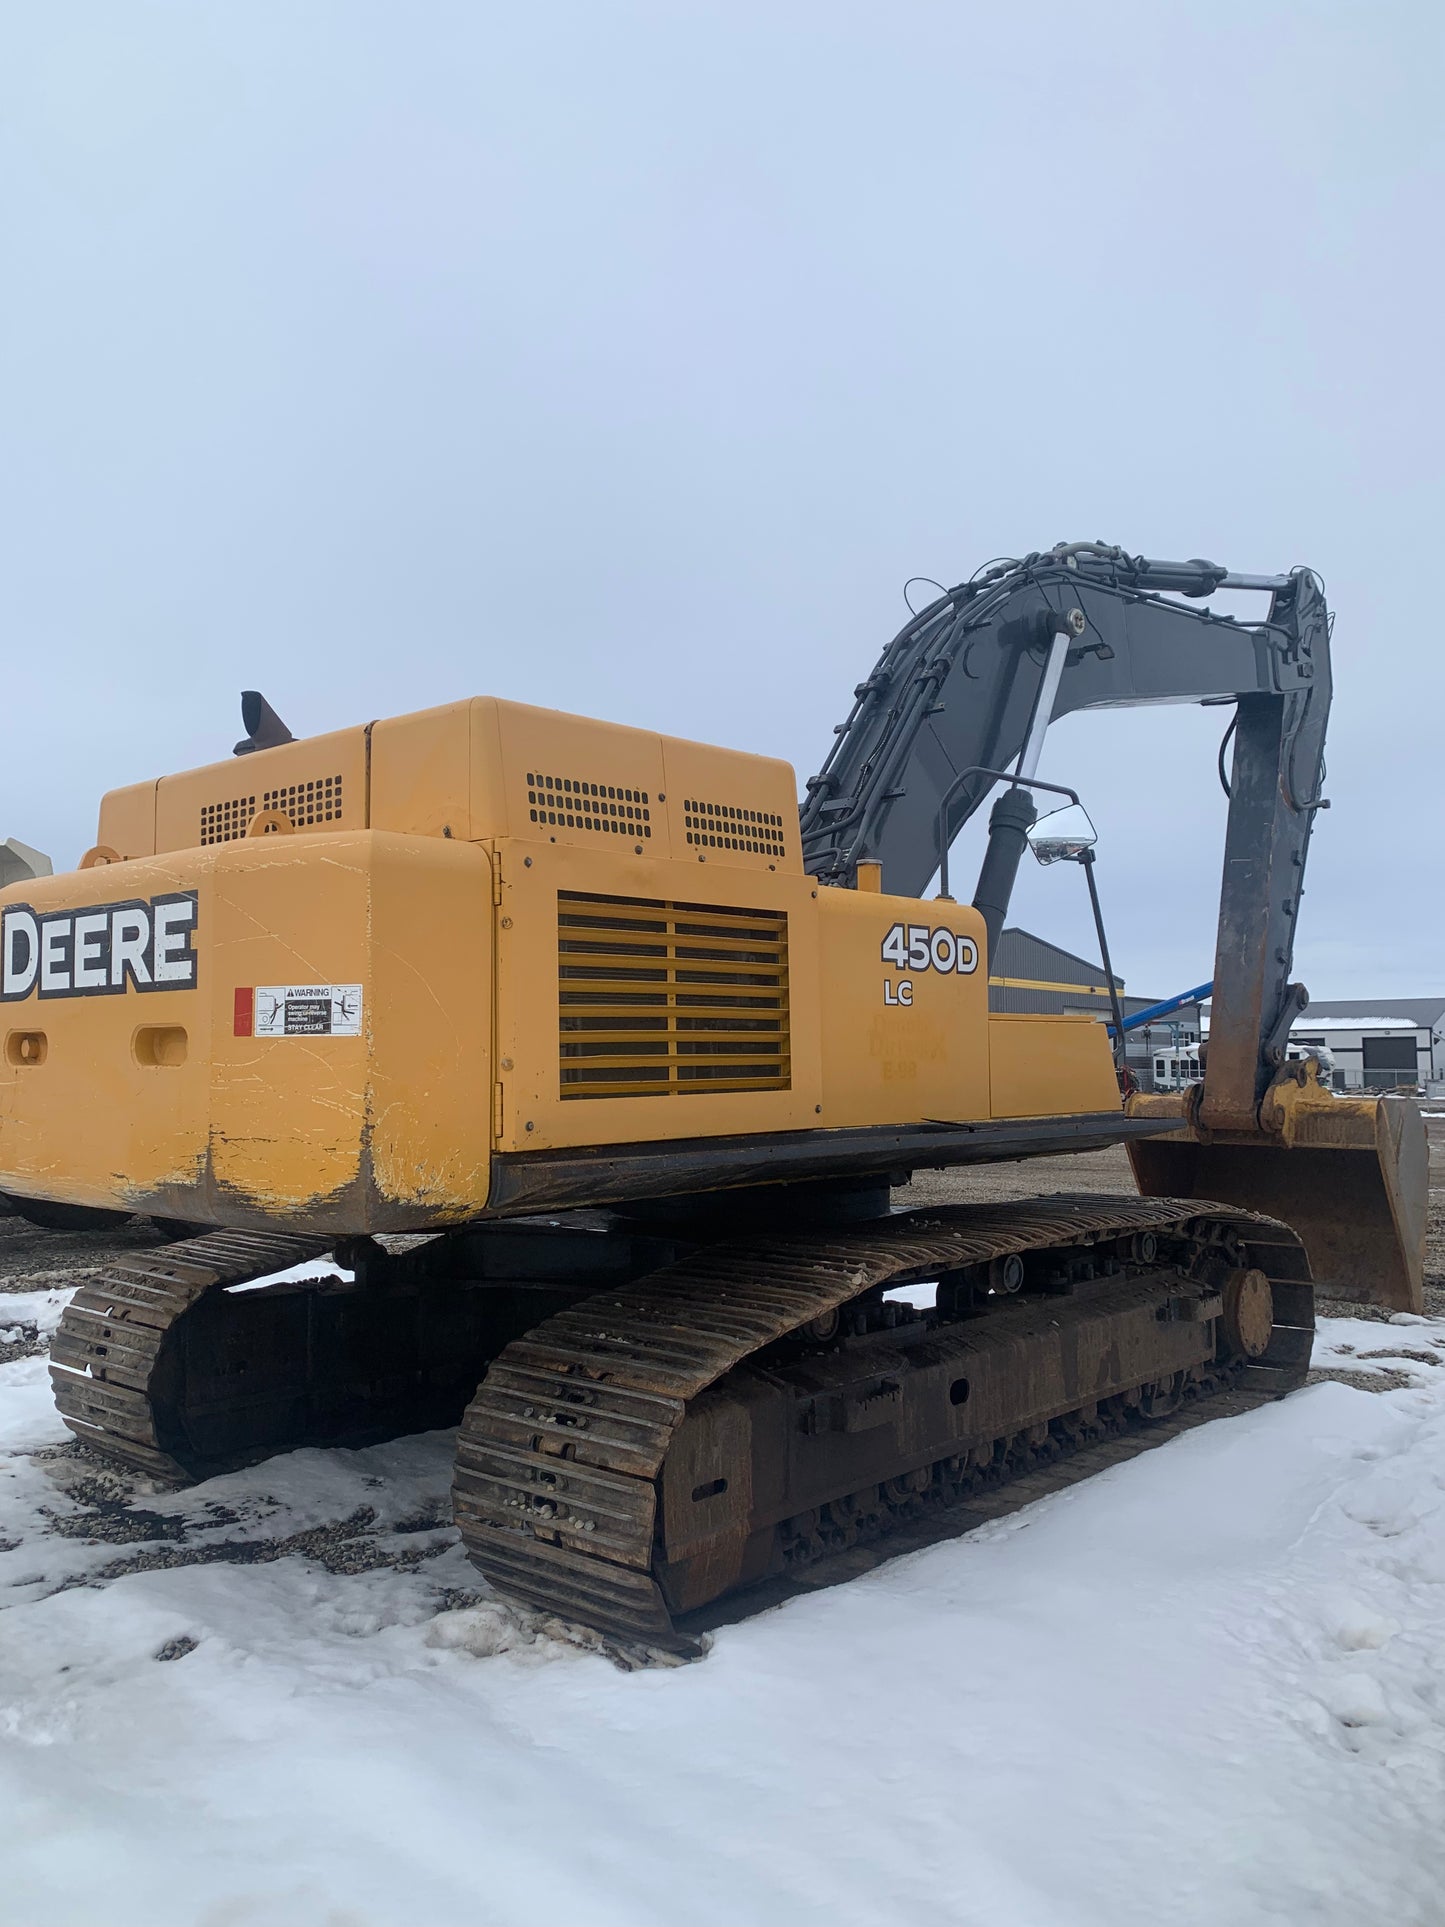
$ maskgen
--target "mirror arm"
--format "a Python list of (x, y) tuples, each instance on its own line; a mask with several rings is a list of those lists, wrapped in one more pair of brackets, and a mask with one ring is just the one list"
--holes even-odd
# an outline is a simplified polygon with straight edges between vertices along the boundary
[(1016, 772), (1006, 772), (982, 766), (970, 766), (957, 775), (944, 794), (939, 809), (937, 832), (939, 855), (939, 895), (941, 900), (950, 900), (948, 868), (949, 842), (947, 823), (949, 806), (963, 785), (975, 776), (983, 776), (1024, 789), (1040, 789), (1066, 796), (1075, 806), (1080, 804), (1079, 794), (1066, 786), (1042, 781), (1035, 777), (1023, 778)]
[[(1070, 787), (983, 766), (970, 766), (959, 773), (944, 794), (938, 815), (939, 895), (941, 900), (952, 900), (949, 889), (949, 842), (947, 826), (948, 808), (961, 787), (972, 778), (981, 776), (1022, 789), (1038, 789), (1065, 796), (1073, 805), (1081, 807), (1080, 795)], [(1111, 964), (1102, 912), (1094, 876), (1094, 852), (1085, 848), (1076, 859), (1084, 868), (1111, 1008), (1114, 1028), (1113, 1051), (1116, 1067), (1121, 1063), (1126, 1048), (1122, 1008)]]
[(1121, 1003), (1112, 970), (1102, 913), (1094, 876), (1094, 853), (1092, 849), (1083, 850), (1077, 859), (1084, 867), (1100, 950), (1100, 954), (1109, 994), (1114, 1026), (1113, 1052), (1116, 1069), (1121, 1065), (1126, 1049)]

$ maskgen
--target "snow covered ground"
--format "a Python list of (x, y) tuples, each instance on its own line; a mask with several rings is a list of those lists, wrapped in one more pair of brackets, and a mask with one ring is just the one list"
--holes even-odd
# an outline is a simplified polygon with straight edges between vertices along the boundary
[[(1327, 1325), (1320, 1357), (1387, 1380), (1382, 1394), (1326, 1382), (1249, 1416), (1204, 1428), (999, 1524), (721, 1631), (702, 1664), (628, 1673), (491, 1600), (446, 1524), (450, 1439), (438, 1433), (360, 1452), (302, 1452), (175, 1496), (100, 1474), (64, 1442), (39, 1354), (0, 1367), (0, 1917), (7, 1927), (473, 1927), (951, 1923), (980, 1927), (1439, 1925), (1445, 1898), (1445, 1320)], [(53, 1324), (58, 1293), (0, 1299), (9, 1329)]]

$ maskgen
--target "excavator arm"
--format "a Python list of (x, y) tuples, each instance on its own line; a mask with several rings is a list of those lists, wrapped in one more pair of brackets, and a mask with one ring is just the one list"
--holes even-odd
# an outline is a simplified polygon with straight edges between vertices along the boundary
[[(1308, 569), (1268, 578), (1235, 575), (1210, 562), (1157, 562), (1092, 544), (1079, 544), (997, 566), (942, 596), (898, 634), (863, 685), (822, 772), (809, 783), (801, 815), (805, 863), (828, 882), (851, 883), (859, 859), (879, 861), (890, 888), (919, 895), (938, 868), (943, 852), (996, 785), (993, 777), (973, 771), (1006, 770), (1038, 743), (1048, 723), (1076, 710), (1184, 702), (1237, 704), (1207, 1099), (1211, 1116), (1250, 1126), (1306, 996), (1289, 978), (1305, 861), (1322, 778), (1325, 731), (1330, 704), (1329, 615), (1319, 581)], [(1245, 623), (1171, 598), (1204, 598), (1223, 587), (1268, 591), (1268, 615)], [(986, 886), (997, 923), (998, 859)]]
[[(1330, 615), (1319, 579), (1307, 568), (1276, 576), (1239, 575), (1207, 561), (1161, 562), (1087, 542), (996, 564), (943, 594), (901, 629), (862, 684), (822, 771), (809, 782), (801, 814), (805, 863), (830, 884), (853, 883), (859, 861), (880, 862), (889, 888), (921, 895), (956, 835), (1008, 771), (1011, 779), (991, 813), (989, 846), (975, 898), (995, 942), (1035, 804), (1028, 790), (1048, 724), (1071, 711), (1173, 702), (1234, 705), (1229, 801), (1208, 1051), (1202, 1088), (1130, 1100), (1137, 1109), (1178, 1109), (1180, 1130), (1130, 1152), (1144, 1192), (1205, 1196), (1277, 1212), (1302, 1232), (1319, 1279), (1402, 1308), (1419, 1308), (1422, 1284), (1428, 1158), (1418, 1109), (1403, 1099), (1337, 1098), (1285, 1061), (1290, 1028), (1309, 1000), (1290, 976), (1306, 859), (1321, 795), (1330, 693)], [(1243, 621), (1196, 605), (1221, 589), (1262, 591), (1270, 600), (1261, 620)]]

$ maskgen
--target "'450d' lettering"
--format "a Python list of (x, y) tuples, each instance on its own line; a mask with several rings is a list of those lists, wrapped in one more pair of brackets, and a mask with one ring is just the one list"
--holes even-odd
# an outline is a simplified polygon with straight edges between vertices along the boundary
[(972, 939), (954, 933), (943, 927), (909, 926), (899, 923), (890, 928), (881, 945), (881, 959), (899, 969), (921, 973), (932, 969), (941, 973), (971, 974), (977, 969), (979, 958), (977, 946)]
[(16, 1001), (34, 994), (44, 998), (123, 994), (126, 990), (169, 991), (195, 988), (197, 980), (197, 958), (191, 942), (197, 925), (197, 899), (194, 891), (64, 911), (38, 913), (26, 904), (9, 904), (0, 913), (0, 1001)]

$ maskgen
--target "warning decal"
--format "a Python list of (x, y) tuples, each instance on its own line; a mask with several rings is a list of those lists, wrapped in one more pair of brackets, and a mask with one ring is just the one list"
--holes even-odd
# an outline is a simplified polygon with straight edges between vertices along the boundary
[[(361, 985), (291, 985), (283, 986), (258, 986), (249, 992), (236, 990), (236, 1033), (260, 1037), (301, 1036), (360, 1036), (362, 1024), (363, 994)], [(245, 1015), (252, 1017), (250, 1027), (243, 1028)], [(242, 1006), (248, 998), (252, 1007), (248, 1014)]]

